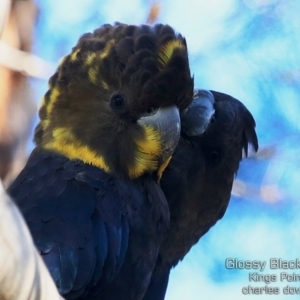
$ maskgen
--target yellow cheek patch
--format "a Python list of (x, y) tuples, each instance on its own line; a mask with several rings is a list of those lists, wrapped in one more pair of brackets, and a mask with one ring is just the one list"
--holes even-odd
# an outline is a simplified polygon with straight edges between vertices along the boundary
[(173, 54), (176, 49), (185, 49), (184, 43), (183, 45), (182, 42), (178, 40), (172, 40), (168, 42), (161, 48), (161, 49), (159, 53), (159, 60), (161, 64), (162, 67), (165, 67), (168, 63), (172, 57)]
[(103, 157), (99, 155), (94, 151), (87, 146), (82, 144), (79, 140), (78, 141), (68, 128), (58, 128), (53, 130), (52, 134), (53, 138), (51, 141), (44, 145), (45, 150), (46, 149), (55, 151), (65, 156), (71, 160), (80, 160), (85, 163), (93, 165), (100, 168), (109, 174), (110, 170)]
[(146, 138), (139, 140), (135, 140), (135, 144), (136, 143), (138, 147), (138, 151), (145, 153), (151, 154), (160, 155), (162, 151), (161, 148), (161, 140), (159, 135), (152, 127), (148, 126), (143, 126), (144, 132), (144, 137)]
[(150, 154), (139, 152), (138, 151), (135, 157), (135, 165), (132, 167), (128, 167), (128, 174), (131, 179), (136, 178), (137, 178), (146, 172), (150, 173), (156, 171), (158, 167), (158, 163), (154, 156), (152, 157), (148, 155)]
[(135, 155), (135, 161), (133, 166), (128, 166), (128, 173), (131, 178), (136, 178), (140, 176), (146, 172), (152, 172), (158, 169), (158, 158), (162, 152), (161, 140), (159, 135), (153, 128), (145, 126), (144, 129), (145, 134), (143, 139), (136, 139), (135, 142), (137, 147)]

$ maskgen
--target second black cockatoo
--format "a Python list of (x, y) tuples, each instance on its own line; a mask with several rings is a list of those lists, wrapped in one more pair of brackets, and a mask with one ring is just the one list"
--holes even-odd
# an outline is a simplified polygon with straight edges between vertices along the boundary
[(39, 113), (40, 121), (35, 131), (36, 146), (23, 170), (8, 190), (23, 214), (35, 242), (60, 292), (66, 299), (137, 300), (142, 298), (150, 281), (161, 241), (169, 223), (169, 208), (157, 181), (168, 162), (178, 142), (180, 131), (179, 111), (187, 108), (193, 97), (193, 79), (190, 74), (186, 43), (184, 38), (167, 25), (145, 26), (133, 26), (117, 23), (113, 26), (105, 25), (91, 33), (83, 35), (70, 54), (63, 59), (56, 72), (49, 80), (49, 89), (45, 95)]
[(256, 152), (258, 148), (258, 142), (255, 130), (255, 122), (251, 114), (241, 102), (230, 96), (219, 92), (203, 90), (195, 90), (194, 100), (187, 110), (181, 113), (182, 131), (179, 143), (168, 166), (164, 172), (161, 181), (161, 186), (167, 199), (170, 210), (170, 226), (161, 245), (154, 272), (144, 300), (164, 300), (170, 271), (188, 253), (191, 248), (218, 220), (222, 218), (227, 208), (230, 198), (233, 181), (239, 167), (243, 151), (248, 154), (248, 144), (252, 145)]

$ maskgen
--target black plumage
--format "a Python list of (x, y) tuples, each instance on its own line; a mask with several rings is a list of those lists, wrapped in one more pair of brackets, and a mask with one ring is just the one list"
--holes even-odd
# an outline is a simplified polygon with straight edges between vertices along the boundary
[(150, 278), (151, 272), (156, 258), (161, 235), (168, 223), (168, 209), (164, 196), (159, 187), (150, 175), (145, 175), (138, 179), (133, 180), (118, 178), (104, 172), (100, 169), (79, 161), (71, 161), (61, 155), (43, 150), (34, 150), (29, 159), (26, 167), (8, 190), (9, 194), (15, 199), (25, 218), (35, 242), (59, 289), (60, 293), (68, 299), (93, 299), (93, 295), (101, 295), (101, 299), (140, 299)]
[[(161, 184), (170, 208), (170, 227), (166, 234), (159, 251), (158, 259), (144, 300), (160, 300), (164, 299), (170, 271), (188, 253), (191, 248), (218, 220), (222, 218), (227, 208), (230, 198), (233, 181), (239, 167), (243, 151), (248, 154), (248, 144), (252, 145), (256, 152), (258, 148), (258, 142), (255, 130), (255, 122), (251, 114), (241, 102), (231, 96), (211, 90), (214, 100), (214, 111), (203, 133), (197, 135), (189, 136), (182, 131), (180, 140), (171, 160), (162, 177)], [(191, 113), (200, 118), (205, 114), (194, 109)], [(196, 94), (196, 99), (201, 105), (201, 98), (206, 92), (201, 95)], [(200, 125), (204, 125), (201, 120)]]
[(190, 75), (185, 39), (168, 25), (145, 26), (133, 26), (117, 23), (113, 26), (105, 25), (91, 33), (83, 35), (70, 54), (63, 59), (56, 72), (49, 80), (49, 91), (45, 94), (39, 115), (41, 120), (35, 131), (36, 146), (23, 170), (8, 190), (22, 212), (37, 246), (61, 294), (67, 299), (82, 299), (137, 300), (142, 298), (150, 281), (162, 237), (169, 223), (169, 209), (164, 195), (157, 181), (165, 164), (178, 142), (180, 131), (179, 110), (185, 109), (193, 99), (193, 79)]

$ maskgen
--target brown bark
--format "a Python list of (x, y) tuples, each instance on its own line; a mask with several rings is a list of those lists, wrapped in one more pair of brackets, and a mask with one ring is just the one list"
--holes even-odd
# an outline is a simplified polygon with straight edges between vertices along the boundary
[[(33, 116), (35, 111), (35, 106), (32, 100), (32, 95), (27, 77), (20, 73), (9, 69), (7, 67), (0, 65), (0, 178), (4, 181), (4, 185), (8, 185), (19, 172), (24, 165), (27, 157), (26, 148), (31, 129)], [(25, 51), (30, 52), (31, 50), (33, 35), (33, 29), (36, 16), (36, 8), (33, 1), (13, 1), (1, 36), (1, 41), (14, 48)], [(3, 59), (14, 59), (12, 57)]]

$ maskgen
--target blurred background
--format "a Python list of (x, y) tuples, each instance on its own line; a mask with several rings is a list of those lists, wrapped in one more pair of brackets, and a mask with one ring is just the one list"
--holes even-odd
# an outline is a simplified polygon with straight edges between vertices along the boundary
[[(34, 127), (37, 122), (37, 109), (39, 101), (47, 89), (47, 81), (54, 71), (59, 59), (68, 53), (83, 33), (93, 30), (103, 24), (117, 21), (134, 24), (157, 22), (168, 23), (187, 38), (191, 68), (194, 74), (196, 87), (216, 90), (229, 94), (242, 101), (256, 118), (260, 148), (259, 152), (243, 160), (234, 185), (231, 202), (224, 218), (205, 235), (182, 262), (172, 271), (166, 300), (225, 300), (256, 299), (300, 299), (300, 294), (285, 295), (282, 289), (287, 285), (300, 288), (300, 282), (280, 281), (280, 272), (300, 274), (300, 270), (269, 270), (269, 258), (292, 260), (300, 257), (300, 173), (300, 160), (298, 156), (300, 145), (300, 0), (163, 0), (159, 1), (135, 0), (128, 1), (116, 0), (35, 0), (20, 1), (0, 0), (0, 177), (7, 186), (24, 165), (33, 146), (32, 137)], [(280, 295), (242, 295), (242, 288), (250, 285), (254, 287), (266, 286), (265, 282), (249, 282), (249, 270), (225, 269), (225, 260), (229, 257), (245, 260), (267, 260), (267, 268), (260, 274), (277, 274), (278, 281), (267, 286), (280, 288)]]

